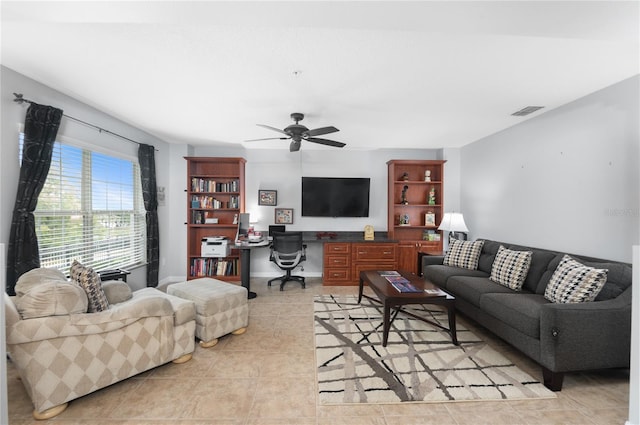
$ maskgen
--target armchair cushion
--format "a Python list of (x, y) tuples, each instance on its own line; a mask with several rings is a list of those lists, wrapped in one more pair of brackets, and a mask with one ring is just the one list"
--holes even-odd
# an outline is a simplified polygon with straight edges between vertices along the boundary
[(108, 301), (109, 305), (117, 304), (128, 300), (132, 298), (132, 293), (131, 289), (127, 283), (123, 281), (114, 280), (112, 281), (107, 281), (102, 283), (102, 288)]
[(22, 287), (15, 299), (15, 305), (22, 319), (37, 318), (51, 316), (62, 316), (77, 313), (83, 313), (87, 312), (88, 302), (85, 291), (81, 288), (73, 283), (63, 280), (49, 279), (51, 280), (40, 280), (37, 285), (32, 285), (26, 292)]

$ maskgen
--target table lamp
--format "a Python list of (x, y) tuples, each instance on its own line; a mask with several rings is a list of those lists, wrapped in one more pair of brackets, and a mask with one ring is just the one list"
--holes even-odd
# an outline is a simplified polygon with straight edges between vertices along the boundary
[[(451, 213), (445, 213), (438, 230), (447, 231), (449, 232), (449, 238), (460, 239), (456, 233), (457, 232), (461, 232), (465, 233), (469, 231), (464, 221), (463, 214), (461, 213)], [(463, 239), (466, 240), (466, 234)]]

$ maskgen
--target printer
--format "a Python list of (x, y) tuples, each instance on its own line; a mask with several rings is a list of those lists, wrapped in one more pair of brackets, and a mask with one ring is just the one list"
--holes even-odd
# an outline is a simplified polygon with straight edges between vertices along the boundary
[(227, 238), (223, 236), (212, 236), (208, 237), (201, 238), (201, 257), (227, 257), (230, 253), (230, 247), (229, 242)]

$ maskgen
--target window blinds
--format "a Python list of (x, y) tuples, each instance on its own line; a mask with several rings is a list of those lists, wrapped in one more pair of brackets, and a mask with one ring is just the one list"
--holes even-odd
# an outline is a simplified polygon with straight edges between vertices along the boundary
[(107, 269), (132, 267), (146, 263), (146, 237), (145, 214), (141, 188), (139, 166), (136, 162), (107, 155), (67, 144), (55, 142), (50, 170), (35, 211), (36, 230), (42, 267), (52, 267), (67, 273), (74, 258), (98, 271)]

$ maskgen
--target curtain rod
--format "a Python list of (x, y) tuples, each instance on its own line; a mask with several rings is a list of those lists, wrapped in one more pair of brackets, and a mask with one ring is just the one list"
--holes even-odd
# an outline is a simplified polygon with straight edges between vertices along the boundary
[[(139, 145), (143, 145), (143, 143), (138, 142), (129, 138), (100, 127), (77, 118), (68, 115), (63, 113), (63, 116), (67, 118), (83, 124), (96, 129), (100, 132), (104, 132), (128, 141)], [(31, 104), (38, 104), (38, 103), (27, 99), (23, 97), (23, 94), (19, 93), (12, 93), (15, 97), (14, 102), (21, 104), (25, 102)], [(159, 150), (154, 148), (157, 152)]]

